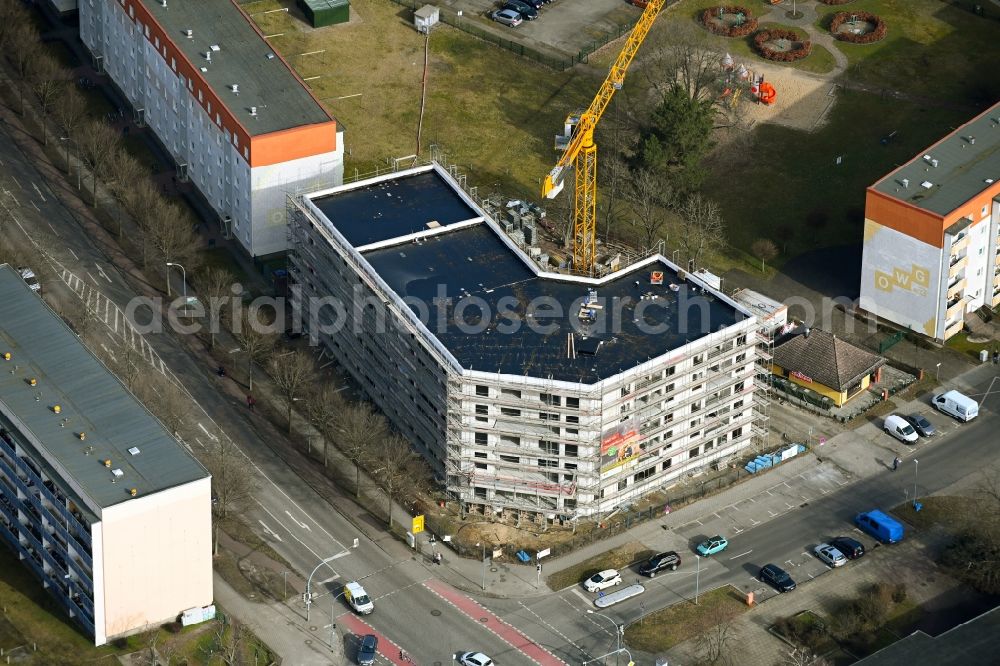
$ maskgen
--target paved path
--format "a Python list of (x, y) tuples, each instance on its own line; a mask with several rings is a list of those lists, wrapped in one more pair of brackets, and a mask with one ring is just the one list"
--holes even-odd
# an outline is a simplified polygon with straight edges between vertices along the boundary
[(814, 25), (819, 15), (817, 2), (796, 2), (796, 10), (800, 17), (791, 19), (788, 15), (792, 10), (792, 3), (788, 0), (781, 4), (767, 7), (758, 19), (760, 23), (772, 22), (796, 27), (806, 32), (811, 42), (825, 47), (831, 54), (835, 61), (835, 69), (821, 76), (832, 79), (836, 78), (847, 69), (849, 63), (845, 54), (838, 48), (836, 39), (827, 31), (818, 29)]

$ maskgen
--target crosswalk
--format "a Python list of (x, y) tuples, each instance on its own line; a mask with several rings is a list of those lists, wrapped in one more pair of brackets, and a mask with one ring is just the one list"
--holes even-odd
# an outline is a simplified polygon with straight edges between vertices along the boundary
[(159, 355), (139, 332), (135, 328), (126, 315), (115, 303), (94, 286), (54, 260), (52, 260), (63, 282), (80, 298), (88, 312), (105, 325), (109, 330), (124, 346), (133, 348), (139, 351), (143, 360), (174, 383), (180, 385), (176, 378)]

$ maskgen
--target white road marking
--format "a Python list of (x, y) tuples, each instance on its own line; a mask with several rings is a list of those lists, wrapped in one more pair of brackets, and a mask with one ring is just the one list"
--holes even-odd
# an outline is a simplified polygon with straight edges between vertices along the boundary
[(11, 178), (16, 184), (17, 184), (18, 188), (23, 190), (24, 188), (16, 178), (16, 177), (12, 175)]
[(33, 181), (32, 185), (35, 190), (38, 194), (44, 203), (46, 200), (40, 189), (38, 187)]
[(582, 599), (588, 604), (592, 604), (593, 600), (584, 595), (579, 589), (575, 588), (570, 591)]
[(89, 273), (89, 271), (85, 271), (85, 272), (90, 279), (96, 284), (98, 284), (95, 277)]
[(73, 259), (79, 261), (79, 257), (76, 254), (71, 248), (67, 248), (70, 253), (70, 254), (75, 258)]
[[(40, 210), (33, 200), (30, 200), (31, 205), (34, 207), (37, 212), (40, 212)], [(55, 231), (51, 224), (49, 224), (50, 228), (52, 228), (53, 232), (54, 233), (56, 232)]]
[(204, 427), (202, 423), (198, 422), (197, 424), (200, 429), (213, 441), (219, 441), (217, 436), (211, 433)]
[(107, 275), (104, 271), (101, 266), (95, 263), (95, 265), (99, 274), (109, 283), (113, 282), (112, 281)]
[(266, 533), (272, 536), (278, 540), (283, 542), (283, 540), (280, 535), (279, 535), (270, 528), (261, 520), (257, 521), (262, 525)]
[(752, 553), (752, 549), (731, 557), (728, 559), (731, 561), (749, 554)]
[(285, 512), (288, 517), (300, 527), (307, 530), (311, 532), (311, 528), (305, 523), (301, 522), (294, 517), (292, 515), (290, 511), (286, 510)]

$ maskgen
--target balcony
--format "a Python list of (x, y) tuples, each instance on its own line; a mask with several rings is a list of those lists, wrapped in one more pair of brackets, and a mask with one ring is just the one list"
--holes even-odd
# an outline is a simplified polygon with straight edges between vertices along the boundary
[(956, 317), (960, 319), (963, 313), (963, 298), (956, 298), (947, 302), (946, 309), (946, 320), (951, 323)]
[(964, 290), (967, 284), (966, 278), (962, 277), (953, 281), (948, 285), (947, 296), (949, 301), (959, 297)]

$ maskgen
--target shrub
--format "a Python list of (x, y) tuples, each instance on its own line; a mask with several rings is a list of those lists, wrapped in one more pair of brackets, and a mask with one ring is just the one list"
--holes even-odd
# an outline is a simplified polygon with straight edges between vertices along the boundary
[[(747, 8), (739, 6), (723, 6), (706, 9), (702, 15), (702, 22), (709, 31), (721, 35), (731, 37), (745, 37), (756, 30), (758, 23)], [(743, 14), (746, 18), (743, 24), (730, 26), (716, 20), (725, 14), (738, 14)]]
[[(870, 12), (860, 11), (839, 12), (832, 17), (830, 25), (830, 31), (836, 39), (857, 44), (867, 44), (876, 42), (884, 39), (887, 33), (887, 27), (883, 19), (877, 15)], [(875, 26), (872, 31), (862, 34), (856, 34), (849, 32), (839, 32), (840, 27), (853, 16)]]
[(162, 625), (163, 629), (172, 634), (179, 634), (183, 627), (180, 622), (175, 621), (173, 622), (169, 622)]
[(905, 583), (895, 583), (892, 589), (891, 598), (894, 603), (902, 603), (907, 599), (908, 593)]
[[(797, 61), (809, 55), (811, 51), (811, 42), (800, 38), (795, 31), (780, 28), (759, 31), (753, 38), (754, 47), (761, 56), (769, 60), (787, 62)], [(785, 39), (793, 43), (793, 48), (788, 51), (777, 51), (766, 44), (779, 39)]]

